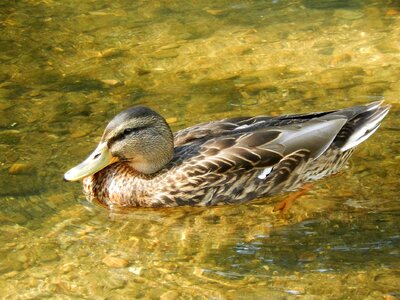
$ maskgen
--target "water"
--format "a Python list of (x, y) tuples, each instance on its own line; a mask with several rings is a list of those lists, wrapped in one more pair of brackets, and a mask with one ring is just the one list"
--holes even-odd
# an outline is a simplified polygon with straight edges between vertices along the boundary
[[(209, 2), (99, 1), (26, 1), (1, 3), (0, 86), (0, 295), (6, 299), (36, 299), (47, 298), (74, 299), (130, 299), (134, 298), (193, 299), (393, 299), (400, 296), (399, 150), (400, 84), (400, 5), (398, 1), (278, 1)], [(345, 107), (382, 99), (392, 105), (392, 110), (376, 134), (358, 149), (347, 168), (339, 175), (316, 183), (311, 191), (301, 197), (285, 217), (272, 213), (273, 205), (285, 196), (280, 196), (243, 205), (212, 208), (142, 209), (114, 214), (86, 203), (79, 184), (62, 182), (62, 174), (85, 157), (96, 144), (107, 121), (124, 108), (137, 104), (149, 105), (164, 115), (176, 130), (201, 122), (230, 116), (306, 112)]]

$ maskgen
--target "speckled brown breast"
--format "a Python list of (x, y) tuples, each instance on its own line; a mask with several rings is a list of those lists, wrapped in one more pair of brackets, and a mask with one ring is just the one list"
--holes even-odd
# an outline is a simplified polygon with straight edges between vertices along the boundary
[(138, 173), (127, 165), (122, 163), (115, 163), (94, 174), (84, 179), (83, 184), (83, 189), (88, 201), (109, 207), (114, 206), (127, 206), (131, 207), (138, 206), (150, 206), (151, 197), (149, 191), (152, 191), (152, 178), (155, 176), (147, 176)]

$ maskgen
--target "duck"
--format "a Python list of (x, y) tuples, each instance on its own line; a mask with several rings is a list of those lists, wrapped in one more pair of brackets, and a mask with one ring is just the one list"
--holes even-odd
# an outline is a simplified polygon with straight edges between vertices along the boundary
[(64, 174), (64, 181), (76, 181), (83, 180), (83, 191), (88, 201), (111, 209), (133, 207), (213, 206), (217, 205), (242, 203), (255, 199), (297, 190), (308, 183), (339, 172), (358, 145), (370, 137), (378, 128), (391, 107), (381, 101), (342, 109), (320, 112), (274, 116), (263, 115), (250, 117), (236, 117), (202, 123), (180, 130), (173, 134), (167, 122), (160, 114), (145, 106), (135, 106), (118, 113), (107, 125), (99, 143), (93, 152), (81, 163)]

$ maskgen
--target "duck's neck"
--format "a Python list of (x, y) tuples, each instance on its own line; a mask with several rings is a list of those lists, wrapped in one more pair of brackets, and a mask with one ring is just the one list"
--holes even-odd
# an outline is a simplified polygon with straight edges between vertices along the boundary
[(142, 174), (149, 175), (157, 172), (163, 168), (164, 168), (167, 163), (172, 159), (172, 155), (168, 156), (162, 155), (164, 156), (155, 156), (155, 155), (143, 157), (139, 156), (135, 157), (135, 159), (131, 161), (125, 162), (127, 164), (133, 169)]
[(150, 151), (143, 153), (136, 153), (134, 157), (127, 161), (124, 162), (139, 173), (143, 174), (148, 175), (155, 173), (164, 168), (172, 159), (174, 154), (174, 150), (173, 141), (169, 141), (161, 146), (157, 145), (153, 147)]

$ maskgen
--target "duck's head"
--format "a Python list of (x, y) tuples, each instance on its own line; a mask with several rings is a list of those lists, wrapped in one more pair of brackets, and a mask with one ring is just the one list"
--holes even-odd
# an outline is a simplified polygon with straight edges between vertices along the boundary
[(91, 153), (87, 159), (64, 174), (64, 179), (68, 181), (76, 181), (93, 174), (101, 170), (111, 164), (118, 161), (122, 161), (128, 164), (139, 173), (150, 174), (157, 172), (167, 164), (173, 157), (173, 135), (168, 125), (163, 117), (149, 108), (142, 106), (137, 106), (125, 110), (115, 116), (107, 126), (104, 132), (100, 142), (95, 150)]

